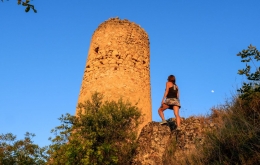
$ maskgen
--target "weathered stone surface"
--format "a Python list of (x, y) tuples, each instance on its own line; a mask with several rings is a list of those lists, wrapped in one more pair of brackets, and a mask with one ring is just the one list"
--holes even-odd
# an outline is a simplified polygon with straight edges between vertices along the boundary
[(161, 125), (157, 122), (150, 122), (143, 128), (139, 136), (138, 143), (139, 146), (136, 151), (136, 155), (132, 163), (134, 165), (158, 165), (162, 164), (163, 158), (163, 154), (165, 153), (166, 147), (168, 144), (169, 139), (172, 138), (171, 130), (170, 130), (169, 126), (165, 125)]
[(204, 144), (205, 135), (205, 131), (216, 129), (216, 125), (209, 120), (199, 117), (191, 117), (186, 119), (182, 118), (181, 124), (181, 130), (179, 131), (176, 130), (175, 119), (169, 119), (167, 125), (161, 125), (157, 122), (151, 122), (146, 125), (142, 130), (139, 137), (138, 142), (138, 147), (135, 154), (136, 154), (132, 162), (133, 165), (160, 165), (179, 164), (193, 152), (196, 152), (196, 146)]
[(99, 26), (93, 34), (90, 46), (85, 70), (79, 96), (78, 103), (82, 103), (91, 98), (92, 93), (96, 91), (104, 94), (104, 99), (111, 100), (118, 100), (119, 98), (128, 99), (133, 104), (137, 104), (137, 105), (144, 115), (143, 124), (139, 127), (141, 128), (152, 120), (151, 101), (150, 72), (150, 54), (149, 39), (147, 33), (138, 25), (127, 20), (121, 20), (118, 18), (112, 18), (99, 25)]

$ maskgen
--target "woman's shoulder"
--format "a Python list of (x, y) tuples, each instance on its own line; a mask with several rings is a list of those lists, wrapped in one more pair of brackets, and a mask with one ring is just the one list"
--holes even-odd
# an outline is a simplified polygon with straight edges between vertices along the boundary
[(167, 82), (167, 84), (166, 82), (167, 86), (171, 87), (175, 86), (178, 90), (178, 85), (171, 82)]
[(166, 82), (166, 86), (171, 87), (174, 85), (172, 82)]

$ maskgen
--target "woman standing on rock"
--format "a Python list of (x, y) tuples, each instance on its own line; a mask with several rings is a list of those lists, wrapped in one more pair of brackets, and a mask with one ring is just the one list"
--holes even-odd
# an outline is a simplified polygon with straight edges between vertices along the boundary
[(179, 110), (181, 106), (180, 104), (179, 97), (179, 91), (178, 87), (175, 82), (176, 82), (175, 76), (174, 75), (170, 75), (169, 77), (168, 75), (168, 82), (166, 82), (166, 87), (164, 95), (161, 103), (161, 107), (158, 110), (159, 116), (161, 117), (162, 121), (160, 124), (166, 124), (167, 122), (164, 117), (164, 115), (163, 111), (167, 109), (171, 109), (174, 110), (174, 114), (176, 118), (177, 129), (180, 129), (180, 125), (181, 119), (179, 115)]

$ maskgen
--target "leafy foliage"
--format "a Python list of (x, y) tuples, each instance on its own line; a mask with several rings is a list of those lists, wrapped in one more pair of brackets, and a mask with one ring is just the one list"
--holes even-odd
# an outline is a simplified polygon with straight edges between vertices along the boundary
[[(240, 92), (241, 95), (239, 96), (243, 99), (252, 99), (249, 97), (253, 95), (251, 94), (259, 94), (260, 90), (260, 67), (258, 66), (256, 66), (255, 62), (258, 62), (260, 59), (260, 53), (256, 48), (255, 46), (252, 46), (251, 43), (247, 50), (243, 50), (236, 55), (239, 56), (242, 58), (241, 62), (245, 62), (246, 64), (246, 68), (243, 69), (238, 71), (238, 74), (247, 76), (248, 82), (244, 82), (242, 88), (241, 88), (237, 91)], [(255, 72), (251, 72), (252, 68), (251, 65), (249, 65), (247, 64), (251, 62), (254, 66), (255, 68)]]
[(42, 148), (35, 144), (34, 145), (32, 140), (31, 139), (36, 135), (27, 132), (24, 139), (22, 140), (16, 140), (16, 136), (10, 133), (0, 135), (0, 164), (4, 165), (23, 164), (31, 164), (42, 165), (46, 164), (47, 160), (48, 160), (48, 156), (46, 152), (47, 151), (47, 147)]
[[(205, 141), (205, 145), (198, 147), (198, 152), (193, 154), (191, 160), (186, 160), (186, 163), (191, 164), (245, 164), (249, 165), (260, 164), (260, 89), (259, 85), (260, 77), (260, 68), (254, 63), (260, 61), (260, 54), (256, 47), (250, 45), (247, 50), (243, 50), (237, 54), (242, 58), (241, 62), (246, 62), (246, 68), (238, 71), (239, 75), (245, 75), (248, 79), (238, 91), (239, 93), (238, 97), (234, 97), (233, 100), (218, 108), (213, 110), (210, 116), (211, 120), (217, 123), (219, 129), (208, 132)], [(251, 72), (251, 67), (248, 63), (250, 62), (255, 66), (255, 71)]]
[(108, 101), (102, 102), (103, 96), (98, 93), (93, 93), (91, 102), (90, 99), (83, 104), (79, 104), (80, 112), (75, 116), (68, 114), (61, 116), (60, 120), (62, 124), (51, 131), (57, 136), (51, 140), (52, 142), (49, 152), (51, 156), (49, 163), (52, 164), (84, 164), (88, 165), (89, 164), (93, 165), (98, 164), (129, 164), (133, 154), (133, 152), (136, 147), (137, 129), (140, 122), (141, 113), (136, 106), (132, 106), (129, 102), (123, 102), (121, 98), (118, 102), (112, 101)]
[[(24, 0), (26, 1), (18, 0), (17, 0), (17, 4), (20, 5), (27, 7), (25, 8), (25, 12), (29, 12), (31, 8), (33, 10), (35, 14), (36, 12), (37, 14), (37, 11), (34, 7), (34, 5), (30, 4), (30, 0)], [(5, 0), (1, 0), (2, 2)], [(6, 0), (8, 1), (10, 0)]]

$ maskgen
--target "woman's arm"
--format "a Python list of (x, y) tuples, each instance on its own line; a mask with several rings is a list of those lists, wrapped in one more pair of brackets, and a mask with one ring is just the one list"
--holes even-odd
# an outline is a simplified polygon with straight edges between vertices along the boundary
[(180, 99), (180, 94), (178, 86), (177, 87), (178, 90), (177, 95), (177, 99)]
[(163, 104), (166, 97), (168, 93), (169, 89), (169, 84), (170, 83), (166, 82), (166, 87), (165, 91), (161, 104)]

